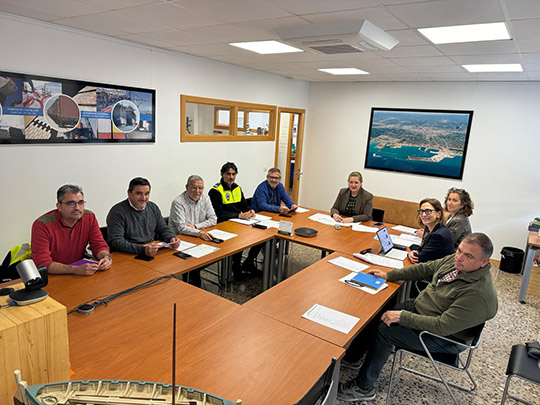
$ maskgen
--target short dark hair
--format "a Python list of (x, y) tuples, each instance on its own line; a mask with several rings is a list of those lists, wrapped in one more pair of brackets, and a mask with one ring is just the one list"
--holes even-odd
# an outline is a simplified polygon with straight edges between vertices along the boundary
[(149, 186), (151, 189), (151, 186), (148, 180), (144, 178), (140, 177), (136, 177), (131, 180), (128, 187), (128, 191), (131, 192), (132, 192), (135, 187), (138, 186)]
[(69, 192), (75, 194), (81, 193), (84, 198), (84, 193), (82, 187), (78, 185), (71, 184), (67, 184), (62, 186), (57, 190), (57, 202), (62, 204), (65, 193)]
[(221, 175), (225, 174), (227, 172), (231, 169), (232, 169), (237, 173), (238, 173), (238, 169), (236, 165), (232, 162), (226, 162), (221, 168)]
[(483, 259), (489, 258), (492, 256), (494, 248), (491, 240), (486, 234), (477, 232), (478, 233), (472, 233), (464, 237), (462, 242), (472, 244), (476, 244), (482, 249)]
[(447, 201), (450, 194), (454, 193), (459, 195), (462, 206), (458, 212), (461, 213), (467, 217), (471, 216), (473, 212), (474, 205), (469, 194), (465, 189), (461, 189), (453, 187), (448, 190), (446, 195), (444, 204), (444, 208), (447, 209)]
[[(441, 215), (438, 223), (445, 224), (446, 220), (444, 216), (443, 209), (441, 204), (438, 199), (432, 198), (424, 198), (419, 204), (419, 209), (424, 203), (428, 203), (433, 206), (434, 210), (441, 213)], [(418, 222), (420, 226), (423, 226), (423, 222), (422, 222), (420, 214), (417, 214)]]

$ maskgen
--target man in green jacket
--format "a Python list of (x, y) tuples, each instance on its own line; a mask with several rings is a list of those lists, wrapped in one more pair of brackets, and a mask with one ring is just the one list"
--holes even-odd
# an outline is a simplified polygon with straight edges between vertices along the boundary
[[(370, 274), (391, 281), (406, 280), (432, 280), (414, 301), (408, 301), (383, 314), (378, 328), (378, 332), (371, 343), (358, 375), (355, 379), (339, 387), (338, 398), (347, 402), (374, 400), (375, 396), (374, 383), (395, 346), (411, 350), (423, 350), (418, 335), (424, 330), (443, 336), (449, 336), (465, 342), (472, 338), (470, 329), (494, 317), (498, 307), (496, 290), (491, 277), (489, 259), (493, 252), (493, 246), (489, 237), (482, 233), (473, 233), (463, 239), (455, 254), (436, 260), (386, 272), (379, 270), (371, 270)], [(429, 336), (424, 339), (429, 351), (443, 353), (458, 353), (463, 349), (451, 343)]]

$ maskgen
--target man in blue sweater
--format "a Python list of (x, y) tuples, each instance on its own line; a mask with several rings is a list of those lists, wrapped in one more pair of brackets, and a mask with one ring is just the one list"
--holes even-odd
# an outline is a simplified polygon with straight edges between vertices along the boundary
[[(256, 212), (264, 211), (273, 212), (284, 214), (295, 211), (298, 207), (289, 196), (281, 182), (281, 173), (279, 168), (272, 168), (268, 170), (266, 180), (259, 184), (252, 199), (251, 207)], [(242, 271), (253, 273), (256, 269), (255, 260), (264, 244), (259, 244), (251, 248), (245, 261), (242, 266)]]

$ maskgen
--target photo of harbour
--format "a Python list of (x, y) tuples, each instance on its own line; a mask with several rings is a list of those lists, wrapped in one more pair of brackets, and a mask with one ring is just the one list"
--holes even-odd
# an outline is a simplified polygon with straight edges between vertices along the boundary
[(365, 167), (370, 168), (460, 179), (462, 178), (467, 144), (472, 118), (472, 111), (409, 110), (373, 108), (372, 113)]

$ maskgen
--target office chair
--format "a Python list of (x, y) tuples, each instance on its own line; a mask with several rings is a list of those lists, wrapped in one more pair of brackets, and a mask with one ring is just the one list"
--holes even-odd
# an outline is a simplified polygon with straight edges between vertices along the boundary
[(378, 222), (383, 222), (384, 216), (385, 211), (382, 209), (373, 208), (372, 213), (372, 217), (373, 221)]
[[(427, 331), (422, 331), (419, 336), (420, 341), (423, 347), (424, 351), (415, 351), (404, 349), (397, 347), (394, 353), (390, 379), (388, 386), (387, 398), (386, 403), (390, 404), (391, 391), (394, 378), (398, 373), (400, 369), (435, 381), (442, 382), (455, 404), (459, 404), (449, 386), (457, 388), (464, 391), (471, 392), (476, 389), (477, 385), (469, 371), (469, 367), (471, 363), (473, 352), (479, 345), (484, 324), (481, 324), (470, 329), (474, 336), (471, 342), (466, 343), (447, 337), (440, 336)], [(461, 353), (457, 354), (447, 353), (433, 353), (429, 351), (424, 341), (426, 336), (432, 336), (452, 343), (464, 349)], [(403, 365), (403, 355), (406, 353), (415, 356), (429, 359), (436, 371), (438, 377), (432, 376)], [(444, 366), (458, 371), (462, 371), (466, 373), (470, 381), (470, 387), (460, 385), (445, 379), (440, 370), (439, 366)], [(399, 365), (396, 371), (396, 364)], [(461, 358), (465, 356), (465, 361)], [(398, 361), (395, 360), (399, 357)]]
[(102, 226), (104, 227), (100, 227), (100, 230), (102, 234), (104, 240), (107, 241), (108, 237), (108, 233), (107, 226)]
[(331, 403), (330, 399), (332, 390), (334, 383), (333, 378), (334, 368), (335, 370), (336, 359), (332, 358), (330, 364), (320, 377), (315, 383), (309, 391), (297, 402), (293, 405), (313, 405), (317, 404), (322, 405), (327, 405)]
[(533, 405), (533, 403), (520, 398), (509, 393), (508, 392), (512, 378), (517, 377), (535, 384), (540, 385), (540, 362), (528, 356), (527, 347), (524, 345), (519, 344), (512, 347), (507, 367), (506, 373), (507, 377), (502, 400), (501, 405), (505, 404), (507, 397), (522, 403)]

